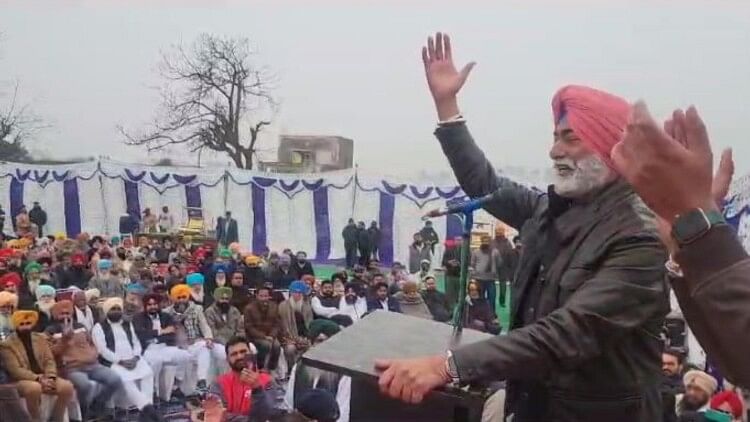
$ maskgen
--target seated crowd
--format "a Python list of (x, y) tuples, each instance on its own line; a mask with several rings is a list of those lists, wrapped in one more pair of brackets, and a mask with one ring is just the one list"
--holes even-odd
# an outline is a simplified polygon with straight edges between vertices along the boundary
[[(104, 239), (83, 234), (72, 240), (62, 236), (4, 241), (0, 253), (0, 388), (16, 390), (32, 420), (63, 420), (71, 405), (78, 404), (83, 420), (113, 416), (113, 407), (138, 409), (142, 418), (158, 420), (158, 401), (183, 400), (187, 396), (213, 391), (222, 401), (229, 414), (252, 415), (263, 421), (274, 408), (301, 409), (309, 393), (326, 390), (337, 404), (337, 421), (348, 421), (350, 379), (297, 363), (303, 352), (378, 309), (446, 322), (451, 320), (453, 305), (437, 288), (435, 276), (424, 269), (417, 280), (397, 261), (385, 275), (375, 259), (366, 266), (356, 265), (350, 275), (344, 270), (325, 280), (316, 280), (314, 268), (303, 251), (294, 254), (289, 250), (254, 255), (244, 251), (235, 243), (223, 248), (211, 243), (192, 245), (166, 238), (150, 240), (142, 236), (135, 245), (131, 237)], [(474, 328), (499, 332), (495, 311), (470, 289), (469, 322)], [(276, 405), (270, 392), (286, 384), (283, 405)], [(55, 398), (45, 411), (43, 396)]]

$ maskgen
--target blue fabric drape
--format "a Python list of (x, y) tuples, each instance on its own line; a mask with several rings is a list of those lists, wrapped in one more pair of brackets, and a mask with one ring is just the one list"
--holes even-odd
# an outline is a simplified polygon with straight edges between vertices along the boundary
[(185, 185), (186, 205), (187, 207), (202, 208), (202, 201), (200, 189), (198, 185), (191, 186), (189, 185)]
[(10, 184), (10, 214), (14, 231), (16, 230), (16, 216), (19, 214), (20, 210), (24, 204), (24, 183), (17, 178), (12, 176)]
[(64, 202), (64, 210), (66, 231), (68, 238), (73, 238), (81, 232), (81, 224), (80, 203), (78, 186), (78, 182), (76, 178), (72, 178), (63, 182)]
[(126, 205), (126, 212), (135, 218), (140, 219), (141, 208), (140, 207), (139, 192), (139, 188), (137, 183), (126, 180), (123, 180), (124, 186)]
[(381, 239), (379, 247), (379, 253), (380, 261), (386, 265), (392, 265), (394, 254), (393, 238), (395, 203), (395, 196), (380, 191), (379, 202), (379, 224), (381, 232)]
[(265, 212), (265, 190), (255, 184), (251, 184), (252, 194), (253, 226), (252, 247), (253, 253), (260, 254), (267, 246), (267, 240)]
[(313, 202), (316, 236), (316, 261), (325, 261), (329, 259), (331, 244), (331, 239), (329, 215), (328, 187), (323, 187), (313, 191)]

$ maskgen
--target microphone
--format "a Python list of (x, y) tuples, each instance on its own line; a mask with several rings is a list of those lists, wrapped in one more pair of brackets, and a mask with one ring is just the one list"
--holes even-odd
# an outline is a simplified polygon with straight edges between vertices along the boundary
[(498, 190), (483, 196), (460, 203), (431, 210), (422, 216), (422, 221), (451, 214), (472, 212), (485, 206), (486, 204), (495, 200), (499, 200), (501, 193), (499, 189)]

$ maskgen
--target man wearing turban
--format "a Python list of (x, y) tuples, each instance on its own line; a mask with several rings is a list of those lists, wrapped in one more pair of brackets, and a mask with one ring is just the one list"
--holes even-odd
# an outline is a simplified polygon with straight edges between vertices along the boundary
[[(197, 388), (204, 392), (208, 390), (207, 381), (212, 360), (217, 365), (225, 365), (226, 356), (224, 348), (215, 344), (213, 332), (206, 319), (202, 307), (192, 302), (191, 297), (192, 288), (184, 284), (176, 284), (170, 291), (170, 296), (173, 304), (163, 310), (175, 320), (178, 334), (177, 344), (189, 352), (193, 361), (197, 362), (196, 369)], [(182, 390), (188, 395), (191, 392)]]
[(675, 399), (676, 403), (676, 414), (679, 416), (687, 412), (703, 412), (709, 408), (711, 398), (716, 391), (718, 384), (717, 380), (709, 374), (700, 370), (689, 370), (683, 376), (683, 382), (685, 390), (685, 394), (678, 394)]
[(314, 318), (312, 307), (308, 298), (308, 295), (311, 289), (304, 281), (296, 280), (289, 285), (289, 297), (283, 302), (279, 304), (279, 316), (283, 333), (281, 341), (289, 371), (303, 353), (309, 348), (310, 344), (308, 339), (309, 327)]
[(4, 340), (12, 333), (14, 329), (12, 321), (12, 315), (18, 305), (18, 296), (13, 293), (6, 291), (0, 291), (0, 341)]
[(74, 389), (70, 381), (61, 378), (46, 336), (45, 334), (32, 332), (38, 320), (38, 312), (30, 310), (18, 310), (13, 313), (12, 320), (16, 331), (4, 342), (0, 343), (0, 356), (9, 375), (15, 381), (19, 394), (25, 399), (28, 412), (34, 421), (40, 421), (41, 394), (55, 395), (56, 399), (52, 412), (51, 421), (62, 421), (67, 407), (74, 394)]
[[(351, 389), (351, 377), (307, 366), (302, 361), (298, 361), (292, 369), (284, 400), (287, 407), (296, 409), (299, 404), (299, 400), (309, 392), (315, 389), (326, 390), (335, 396), (340, 410), (339, 422), (348, 422), (350, 405)], [(340, 331), (340, 326), (331, 320), (325, 319), (315, 319), (309, 324), (308, 339), (314, 345), (322, 343)]]
[(223, 286), (215, 289), (213, 293), (214, 303), (207, 308), (205, 312), (205, 316), (214, 336), (214, 340), (223, 347), (233, 337), (244, 335), (244, 327), (242, 321), (242, 314), (238, 309), (231, 305), (231, 301), (233, 292), (230, 287)]
[(51, 309), (55, 303), (56, 291), (54, 287), (47, 285), (39, 285), (34, 292), (37, 300), (34, 306), (35, 310), (39, 313), (39, 320), (35, 328), (37, 332), (43, 332), (48, 326), (51, 316)]
[(631, 420), (647, 421), (660, 420), (660, 329), (669, 304), (664, 277), (667, 256), (656, 231), (655, 217), (612, 166), (611, 149), (622, 139), (631, 107), (625, 99), (585, 86), (564, 86), (552, 98), (553, 138), (549, 151), (554, 180), (546, 193), (533, 190), (499, 175), (473, 139), (458, 108), (457, 95), (474, 65), (470, 64), (459, 71), (454, 66), (450, 39), (440, 33), (423, 48), (422, 55), (427, 81), (437, 108), (439, 123), (435, 133), (463, 191), (472, 198), (496, 192), (497, 197), (484, 207), (488, 212), (505, 223), (520, 230), (524, 250), (516, 272), (510, 310), (512, 324), (508, 334), (456, 348), (446, 354), (417, 359), (378, 362), (381, 392), (417, 404), (433, 388), (451, 382), (507, 380), (506, 415), (514, 414), (514, 422), (538, 421)]
[(64, 373), (65, 378), (73, 383), (85, 419), (104, 415), (105, 405), (116, 391), (122, 386), (120, 378), (113, 370), (99, 363), (98, 358), (98, 352), (94, 344), (89, 330), (83, 325), (75, 321), (73, 316), (75, 307), (72, 301), (62, 299), (51, 308), (52, 321), (45, 331), (50, 338), (52, 343), (51, 350), (57, 362), (62, 364), (61, 369)]
[(131, 322), (123, 320), (123, 300), (119, 298), (109, 298), (103, 301), (102, 306), (104, 317), (103, 321), (95, 325), (92, 331), (93, 341), (99, 354), (100, 361), (118, 374), (122, 382), (122, 389), (128, 402), (137, 407), (144, 415), (153, 415), (156, 411), (153, 406), (154, 375), (150, 366), (142, 357), (142, 346)]
[[(177, 366), (185, 364), (191, 360), (191, 355), (186, 350), (176, 347), (176, 327), (175, 322), (171, 315), (161, 310), (162, 294), (150, 293), (143, 296), (143, 311), (135, 315), (133, 322), (138, 337), (145, 350), (143, 356), (152, 368), (154, 375), (154, 382), (160, 382), (164, 365), (173, 365)], [(172, 392), (162, 388), (159, 393), (162, 399), (168, 401)]]

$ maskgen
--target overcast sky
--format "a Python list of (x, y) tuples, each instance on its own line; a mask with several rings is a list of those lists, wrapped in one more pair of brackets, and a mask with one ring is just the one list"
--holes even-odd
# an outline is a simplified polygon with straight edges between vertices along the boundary
[(32, 1), (3, 1), (0, 13), (0, 81), (20, 81), (20, 97), (53, 125), (34, 146), (58, 157), (104, 154), (125, 161), (146, 161), (146, 151), (124, 146), (114, 127), (119, 123), (135, 130), (148, 121), (159, 103), (152, 86), (159, 84), (156, 71), (160, 51), (180, 41), (190, 42), (201, 32), (249, 37), (260, 52), (258, 60), (276, 70), (280, 80), (278, 94), (282, 104), (275, 129), (264, 138), (262, 148), (275, 148), (278, 133), (339, 135), (354, 138), (356, 162), (370, 173), (407, 177), (428, 169), (442, 169), (448, 165), (431, 133), (436, 117), (425, 85), (419, 51), (427, 35), (439, 29), (452, 34), (455, 56), (461, 65), (470, 59), (479, 62), (459, 99), (472, 131), (495, 164), (547, 167), (552, 126), (549, 102), (555, 90), (564, 83), (584, 83), (611, 91), (633, 100), (644, 98), (657, 116), (663, 117), (674, 107), (696, 104), (705, 119), (716, 147), (733, 146), (740, 173), (750, 172), (750, 106), (750, 1), (491, 1), (398, 1), (302, 1), (184, 2)]

